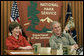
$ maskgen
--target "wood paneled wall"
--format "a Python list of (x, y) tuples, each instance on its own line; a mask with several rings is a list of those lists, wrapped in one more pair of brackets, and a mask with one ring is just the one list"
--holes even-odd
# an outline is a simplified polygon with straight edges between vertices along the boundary
[[(79, 46), (83, 46), (83, 1), (63, 1), (62, 15), (62, 18), (60, 20), (62, 24), (62, 28), (64, 28), (65, 17), (66, 13), (67, 7), (68, 2), (71, 3), (72, 15), (74, 19), (76, 29), (77, 33), (77, 37), (78, 43)], [(1, 1), (1, 54), (5, 54), (4, 53), (3, 49), (4, 51), (6, 47), (5, 44), (6, 37), (8, 37), (8, 26), (10, 22), (10, 17), (11, 9), (13, 1)]]
[(76, 32), (77, 34), (77, 38), (78, 44), (79, 46), (83, 46), (83, 1), (63, 1), (63, 4), (62, 13), (63, 11), (61, 19), (58, 20), (61, 22), (63, 30), (65, 26), (64, 27), (66, 13), (67, 11), (67, 7), (68, 3), (71, 3), (72, 15), (74, 20)]
[[(61, 20), (63, 20), (61, 21), (63, 25), (62, 25), (64, 29), (64, 22), (65, 22), (66, 11), (67, 12), (67, 4), (68, 4), (68, 2), (71, 3), (72, 15), (73, 16), (74, 22), (75, 23), (76, 33), (77, 33), (77, 40), (78, 40), (78, 44), (79, 46), (83, 46), (83, 1), (63, 1), (63, 13), (62, 13), (62, 19)], [(63, 21), (63, 22), (62, 21)]]

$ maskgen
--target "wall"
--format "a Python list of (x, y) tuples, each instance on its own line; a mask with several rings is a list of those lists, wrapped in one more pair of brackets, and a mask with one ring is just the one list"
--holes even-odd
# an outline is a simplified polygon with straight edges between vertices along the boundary
[[(5, 44), (6, 37), (8, 37), (8, 26), (10, 22), (10, 18), (11, 8), (13, 1), (1, 1), (1, 55), (4, 54), (4, 51), (2, 51), (6, 49)], [(76, 28), (77, 34), (77, 40), (79, 41), (78, 45), (81, 46), (83, 46), (83, 1), (69, 1), (69, 3), (71, 3), (72, 12), (72, 16), (73, 16)], [(63, 1), (63, 6), (62, 13), (63, 11), (62, 16), (63, 17), (59, 20), (62, 24), (62, 28), (64, 28), (65, 17), (67, 8), (68, 1)]]

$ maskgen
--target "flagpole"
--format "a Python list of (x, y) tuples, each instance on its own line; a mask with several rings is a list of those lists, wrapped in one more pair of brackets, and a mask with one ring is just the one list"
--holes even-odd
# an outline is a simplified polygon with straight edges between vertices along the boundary
[[(71, 3), (68, 1), (69, 6), (71, 7)], [(69, 31), (71, 36), (72, 36), (71, 31), (70, 29)]]

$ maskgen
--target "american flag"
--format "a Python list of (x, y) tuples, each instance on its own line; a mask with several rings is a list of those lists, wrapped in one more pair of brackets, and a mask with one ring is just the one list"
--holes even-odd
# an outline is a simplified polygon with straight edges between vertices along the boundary
[[(17, 2), (15, 1), (14, 1), (11, 9), (11, 13), (10, 22), (15, 22), (13, 21), (20, 23), (19, 11), (17, 6)], [(9, 33), (9, 36), (11, 36), (11, 33)]]
[(14, 0), (11, 10), (11, 19), (10, 17), (11, 22), (15, 21), (19, 23), (20, 23), (19, 11), (17, 6), (17, 2), (15, 1)]
[[(11, 14), (10, 21), (13, 22), (15, 21), (16, 22), (20, 23), (19, 11), (18, 8), (17, 3), (18, 2), (14, 1), (11, 9)], [(22, 36), (26, 37), (27, 40), (27, 37), (24, 32), (22, 28), (21, 31), (20, 35), (24, 35)], [(11, 33), (9, 33), (9, 36), (11, 36)]]

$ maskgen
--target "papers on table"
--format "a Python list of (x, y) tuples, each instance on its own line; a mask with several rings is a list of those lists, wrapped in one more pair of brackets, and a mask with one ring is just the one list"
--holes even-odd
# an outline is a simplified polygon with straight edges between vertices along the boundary
[(33, 52), (9, 52), (12, 54), (33, 54)]

